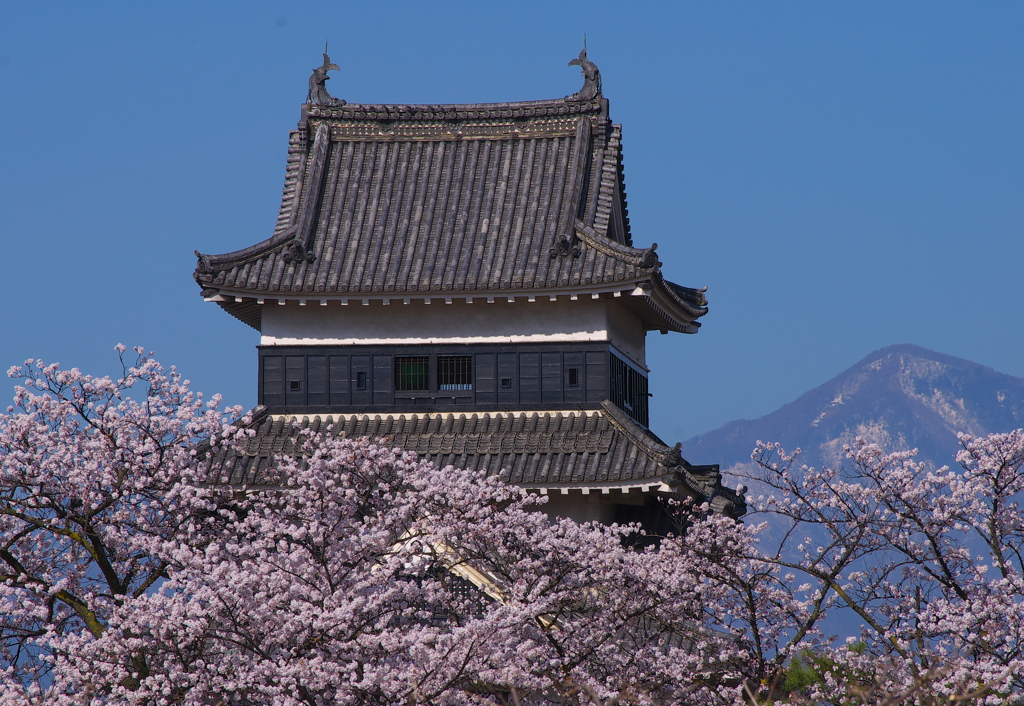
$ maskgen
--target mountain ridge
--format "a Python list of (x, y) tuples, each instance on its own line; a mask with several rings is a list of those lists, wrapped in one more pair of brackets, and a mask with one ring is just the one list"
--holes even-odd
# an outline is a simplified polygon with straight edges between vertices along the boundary
[(779, 442), (788, 450), (802, 448), (804, 462), (810, 465), (833, 464), (842, 459), (842, 448), (859, 436), (893, 451), (919, 448), (919, 457), (941, 465), (952, 463), (958, 446), (957, 431), (978, 435), (1024, 427), (1024, 380), (997, 371), (977, 363), (907, 343), (888, 346), (871, 353), (837, 375), (761, 418), (736, 420), (684, 442), (685, 455), (702, 463), (721, 463), (723, 470), (748, 461), (756, 440)]

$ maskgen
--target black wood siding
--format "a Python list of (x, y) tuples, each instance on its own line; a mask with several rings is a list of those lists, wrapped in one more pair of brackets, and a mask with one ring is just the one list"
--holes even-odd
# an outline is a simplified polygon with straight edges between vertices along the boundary
[[(263, 346), (259, 348), (259, 401), (273, 413), (304, 414), (343, 413), (373, 413), (388, 414), (423, 411), (487, 411), (597, 409), (604, 399), (611, 399), (624, 408), (627, 403), (611, 373), (625, 366), (606, 343), (485, 345), (338, 346)], [(430, 384), (427, 391), (395, 392), (394, 385), (394, 357), (409, 355), (429, 355)], [(437, 389), (436, 361), (438, 355), (471, 355), (473, 390), (446, 391)], [(638, 422), (647, 424), (646, 383), (642, 395), (629, 395), (626, 412)], [(642, 373), (630, 367), (631, 377)]]

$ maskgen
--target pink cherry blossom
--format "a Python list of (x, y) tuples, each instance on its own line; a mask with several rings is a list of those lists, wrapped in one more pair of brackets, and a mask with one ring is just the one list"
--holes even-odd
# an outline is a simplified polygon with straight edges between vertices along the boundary
[(807, 469), (775, 443), (759, 445), (750, 483), (766, 492), (744, 524), (676, 498), (664, 499), (678, 529), (654, 542), (634, 542), (640, 529), (552, 520), (541, 510), (544, 500), (479, 472), (435, 467), (378, 440), (304, 436), (295, 457), (279, 457), (253, 486), (226, 483), (219, 464), (248, 433), (246, 417), (190, 391), (186, 380), (137, 349), (118, 381), (31, 361), (10, 373), (23, 381), (0, 422), (0, 706), (19, 704), (710, 704), (797, 703), (842, 704), (1006, 703), (1024, 692), (1022, 569), (1024, 432), (961, 439), (960, 469), (930, 468), (913, 457), (858, 442), (841, 468)]

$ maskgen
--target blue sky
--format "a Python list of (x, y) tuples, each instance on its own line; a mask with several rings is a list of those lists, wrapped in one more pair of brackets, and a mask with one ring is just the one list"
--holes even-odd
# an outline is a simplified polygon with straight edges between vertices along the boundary
[(590, 57), (600, 66), (613, 119), (623, 124), (626, 184), (635, 243), (657, 242), (668, 276), (683, 285), (707, 286), (711, 309), (698, 336), (649, 336), (653, 429), (672, 443), (738, 418), (764, 415), (886, 344), (912, 342), (1024, 377), (1024, 303), (1020, 280), (1024, 251), (1024, 4), (1007, 2), (605, 2), (395, 2), (270, 2), (6, 3), (0, 7), (0, 330), (0, 368), (34, 356), (98, 372), (114, 372), (114, 343), (142, 344), (181, 369), (197, 388), (249, 407), (255, 403), (257, 333), (201, 300), (192, 278), (194, 249), (214, 253), (235, 250), (269, 237), (280, 196), (287, 139), (326, 37), (341, 68), (328, 87), (349, 102), (443, 103), (538, 99), (562, 96), (579, 88), (578, 69), (565, 66), (587, 36)]

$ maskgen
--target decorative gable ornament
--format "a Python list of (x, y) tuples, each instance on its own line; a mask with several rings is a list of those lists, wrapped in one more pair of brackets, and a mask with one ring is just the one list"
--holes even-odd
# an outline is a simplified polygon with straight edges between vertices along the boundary
[(329, 80), (328, 71), (337, 71), (341, 68), (331, 62), (326, 51), (323, 55), (323, 64), (313, 70), (309, 80), (309, 90), (307, 96), (307, 103), (325, 106), (340, 106), (345, 105), (346, 101), (331, 96), (326, 88), (326, 81)]
[(566, 97), (567, 100), (576, 101), (582, 101), (591, 100), (600, 96), (602, 88), (600, 72), (596, 65), (587, 58), (587, 51), (585, 47), (580, 52), (577, 58), (570, 60), (568, 66), (580, 66), (584, 79), (584, 83), (579, 91)]

